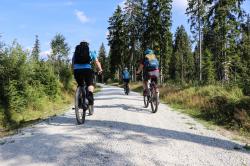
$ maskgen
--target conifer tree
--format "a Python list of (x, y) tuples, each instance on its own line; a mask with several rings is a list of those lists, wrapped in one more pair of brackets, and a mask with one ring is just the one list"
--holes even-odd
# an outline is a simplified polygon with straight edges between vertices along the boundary
[(191, 45), (190, 40), (186, 31), (185, 30), (184, 26), (181, 26), (177, 28), (175, 36), (175, 40), (174, 45), (173, 54), (171, 58), (170, 67), (170, 75), (172, 79), (180, 81), (183, 83), (189, 81), (190, 81), (193, 79), (194, 71), (194, 61), (193, 56), (191, 50)]
[(34, 36), (36, 37), (34, 46), (32, 50), (31, 56), (33, 60), (38, 61), (39, 60), (40, 48), (40, 42), (38, 38), (38, 35)]

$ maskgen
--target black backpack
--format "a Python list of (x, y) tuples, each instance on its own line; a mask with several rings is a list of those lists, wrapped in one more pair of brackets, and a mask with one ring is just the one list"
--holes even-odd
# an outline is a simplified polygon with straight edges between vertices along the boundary
[(79, 46), (78, 44), (75, 49), (74, 56), (74, 64), (90, 64), (91, 60), (90, 54), (89, 51), (89, 47), (87, 43), (83, 42), (81, 42)]

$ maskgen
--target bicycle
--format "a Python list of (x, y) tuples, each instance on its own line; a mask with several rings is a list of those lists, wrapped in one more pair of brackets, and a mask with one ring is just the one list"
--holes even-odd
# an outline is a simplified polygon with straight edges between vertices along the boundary
[(158, 111), (159, 99), (159, 92), (157, 92), (157, 89), (155, 81), (151, 80), (149, 80), (148, 83), (148, 89), (146, 95), (144, 95), (144, 104), (145, 108), (148, 108), (150, 102), (152, 113), (156, 113)]
[(128, 84), (129, 83), (125, 83), (124, 90), (124, 92), (127, 96), (129, 94), (130, 90)]
[(93, 115), (94, 110), (93, 109), (93, 105), (89, 105), (87, 97), (88, 95), (88, 90), (84, 82), (83, 86), (78, 86), (76, 90), (75, 99), (75, 108), (76, 119), (78, 124), (84, 124), (87, 110), (89, 110), (89, 115)]

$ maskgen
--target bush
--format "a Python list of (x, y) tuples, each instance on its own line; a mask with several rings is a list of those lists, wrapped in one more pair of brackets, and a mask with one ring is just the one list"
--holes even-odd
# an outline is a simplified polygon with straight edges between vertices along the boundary
[(250, 80), (246, 80), (244, 83), (243, 87), (243, 91), (244, 95), (249, 96), (250, 96)]
[[(29, 60), (29, 53), (23, 50), (21, 46), (17, 43), (15, 41), (10, 48), (6, 48), (4, 52), (0, 52), (0, 93), (0, 100), (6, 105), (6, 109), (0, 109), (0, 124), (8, 123), (15, 127), (19, 125), (19, 123), (28, 119), (36, 119), (42, 116), (42, 112), (47, 106), (50, 101), (54, 101), (58, 102), (63, 100), (62, 95), (64, 89), (70, 89), (71, 85), (72, 78), (72, 74), (68, 64), (63, 64), (60, 68), (61, 75), (61, 79), (55, 74), (53, 65), (49, 62), (35, 60), (31, 58)], [(30, 118), (25, 115), (29, 113)], [(63, 83), (63, 87), (61, 86)], [(61, 85), (60, 80), (62, 83)]]

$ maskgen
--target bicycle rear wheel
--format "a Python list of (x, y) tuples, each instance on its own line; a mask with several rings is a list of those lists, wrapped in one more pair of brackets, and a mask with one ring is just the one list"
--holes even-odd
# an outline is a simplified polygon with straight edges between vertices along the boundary
[(83, 96), (86, 96), (82, 93), (84, 93), (81, 89), (81, 87), (78, 87), (76, 91), (75, 100), (75, 109), (76, 119), (78, 124), (84, 124), (85, 120), (86, 113), (86, 109), (83, 109)]
[(155, 89), (151, 89), (153, 90), (151, 100), (151, 107), (152, 113), (156, 113), (158, 111), (159, 99), (158, 93), (157, 93)]
[(149, 98), (151, 97), (147, 96), (144, 96), (144, 107), (147, 108), (148, 108), (149, 104)]

